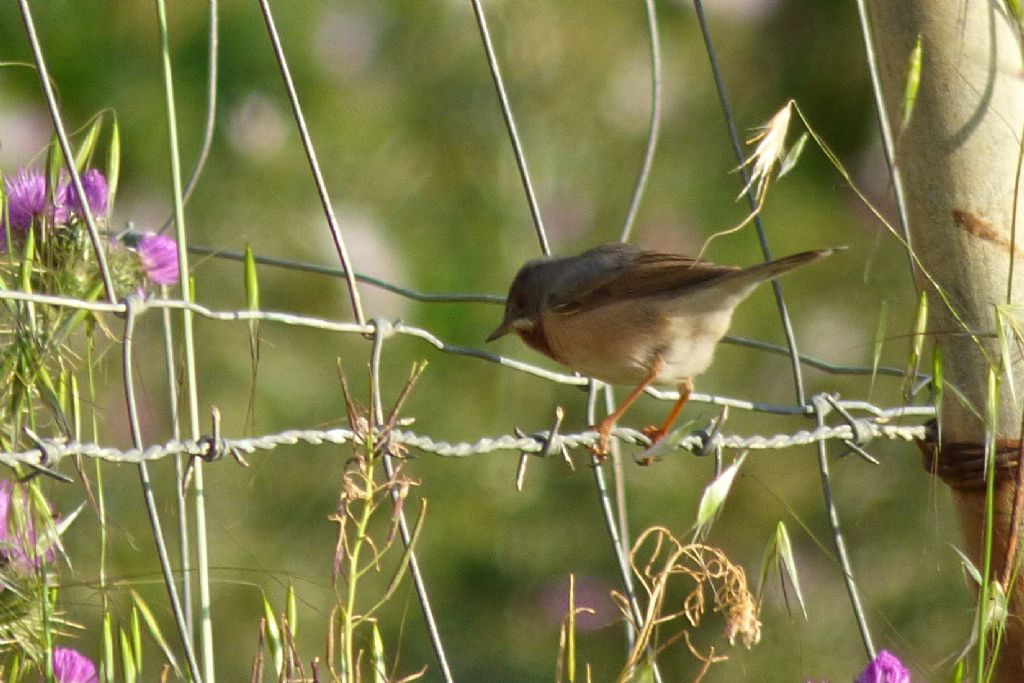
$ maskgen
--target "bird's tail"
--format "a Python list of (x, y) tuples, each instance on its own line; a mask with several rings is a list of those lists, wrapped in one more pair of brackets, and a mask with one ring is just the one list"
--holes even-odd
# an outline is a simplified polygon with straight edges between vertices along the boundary
[(764, 280), (770, 279), (792, 270), (818, 261), (832, 254), (837, 249), (828, 248), (798, 253), (765, 263), (753, 265), (729, 275), (729, 279), (735, 279), (738, 284), (755, 284)]

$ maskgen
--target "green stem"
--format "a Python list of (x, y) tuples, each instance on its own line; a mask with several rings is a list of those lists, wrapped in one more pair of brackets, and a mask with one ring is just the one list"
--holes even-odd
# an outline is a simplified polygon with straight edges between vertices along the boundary
[(355, 667), (355, 656), (353, 642), (353, 635), (356, 624), (355, 609), (358, 579), (360, 575), (359, 560), (371, 517), (374, 510), (374, 478), (373, 473), (375, 448), (373, 434), (369, 433), (366, 440), (366, 466), (364, 476), (364, 484), (367, 496), (363, 501), (360, 519), (356, 522), (356, 536), (349, 554), (346, 604), (343, 613), (343, 640), (345, 673), (348, 683), (354, 683), (359, 679)]

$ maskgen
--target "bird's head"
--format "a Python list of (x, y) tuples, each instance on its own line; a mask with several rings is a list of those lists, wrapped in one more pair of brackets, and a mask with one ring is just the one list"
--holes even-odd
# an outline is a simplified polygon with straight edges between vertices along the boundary
[(512, 282), (506, 301), (504, 317), (500, 325), (485, 340), (489, 342), (514, 331), (526, 340), (539, 326), (542, 305), (547, 293), (549, 280), (557, 274), (550, 267), (552, 262), (542, 259), (528, 262), (521, 268)]

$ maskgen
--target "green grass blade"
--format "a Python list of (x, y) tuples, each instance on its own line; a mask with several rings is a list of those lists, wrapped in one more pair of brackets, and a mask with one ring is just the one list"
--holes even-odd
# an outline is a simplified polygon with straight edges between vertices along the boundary
[(698, 513), (694, 533), (694, 539), (705, 538), (718, 514), (723, 506), (736, 475), (747, 455), (745, 451), (728, 467), (705, 488), (698, 507)]
[(124, 683), (137, 683), (138, 674), (132, 652), (132, 650), (128, 635), (123, 628), (119, 628), (119, 641), (121, 656), (121, 667), (122, 679)]
[(115, 112), (112, 118), (111, 137), (109, 145), (106, 166), (108, 190), (108, 215), (112, 215), (114, 202), (116, 195), (119, 181), (121, 149), (119, 127), (117, 116)]
[(789, 148), (780, 164), (777, 176), (780, 179), (790, 172), (796, 165), (805, 148), (806, 144), (809, 139), (808, 132), (803, 132), (794, 144)]
[(274, 661), (276, 675), (280, 677), (284, 666), (284, 648), (281, 635), (281, 630), (276, 618), (272, 607), (265, 597), (263, 597), (263, 604), (264, 614), (267, 625), (267, 631), (268, 639)]
[(927, 292), (922, 290), (919, 298), (917, 312), (911, 338), (911, 349), (906, 368), (903, 385), (903, 395), (906, 401), (911, 401), (910, 392), (916, 380), (920, 364), (927, 324), (928, 310), (928, 301)]
[(137, 673), (141, 676), (143, 669), (143, 654), (139, 614), (139, 610), (133, 606), (131, 614), (131, 619), (130, 623), (131, 631), (131, 639), (132, 651), (136, 667)]
[(113, 634), (112, 617), (110, 612), (105, 612), (103, 622), (103, 642), (102, 665), (105, 683), (114, 683), (115, 679), (115, 668), (114, 661), (115, 655), (113, 639)]
[(147, 627), (147, 631), (158, 645), (163, 653), (166, 660), (172, 667), (179, 678), (183, 675), (178, 663), (161, 630), (158, 622), (148, 604), (137, 591), (131, 588), (130, 593), (133, 602), (133, 606), (141, 616)]
[(286, 595), (286, 615), (292, 639), (297, 638), (297, 612), (296, 595), (294, 585), (289, 582)]
[(918, 34), (915, 44), (908, 59), (907, 70), (903, 101), (901, 124), (901, 130), (906, 130), (912, 118), (919, 91), (922, 66), (922, 55), (923, 51), (922, 36)]
[(383, 641), (376, 621), (372, 626), (372, 645), (374, 665), (374, 672), (373, 677), (374, 683), (387, 683), (385, 655)]
[(93, 121), (86, 133), (84, 140), (75, 152), (74, 164), (76, 169), (80, 174), (88, 168), (102, 128), (103, 120), (103, 116), (101, 112)]

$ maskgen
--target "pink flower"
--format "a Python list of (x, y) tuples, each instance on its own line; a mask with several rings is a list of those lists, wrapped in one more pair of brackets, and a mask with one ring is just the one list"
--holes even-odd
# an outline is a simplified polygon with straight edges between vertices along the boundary
[(98, 683), (96, 668), (92, 661), (74, 649), (59, 647), (53, 650), (52, 657), (52, 665), (55, 680), (59, 683)]
[(147, 278), (153, 283), (163, 285), (172, 285), (177, 283), (180, 277), (177, 247), (175, 240), (167, 236), (156, 234), (146, 234), (139, 239), (137, 247)]
[(883, 649), (854, 682), (857, 683), (911, 683), (910, 672), (895, 655)]
[[(46, 179), (40, 170), (22, 168), (14, 175), (4, 179), (5, 212), (11, 228), (23, 232), (31, 226), (34, 219), (45, 216), (51, 218), (55, 224), (64, 224), (68, 218), (68, 209), (64, 202), (63, 186), (57, 188), (55, 194), (57, 202), (56, 206), (51, 205), (47, 196)], [(6, 226), (1, 215), (0, 224)]]
[[(81, 175), (82, 186), (92, 214), (102, 216), (106, 214), (108, 203), (108, 188), (107, 181), (103, 174), (97, 169), (90, 169)], [(83, 207), (73, 184), (70, 178), (66, 178), (62, 187), (62, 202), (70, 211), (79, 215), (84, 215)]]
[[(24, 571), (28, 571), (35, 567), (39, 567), (43, 559), (51, 563), (57, 558), (52, 546), (45, 549), (41, 555), (37, 556), (38, 536), (32, 514), (27, 492), (23, 488), (15, 489), (11, 480), (0, 480), (0, 561)], [(11, 529), (12, 506), (18, 506), (18, 517), (25, 520), (23, 528)]]

